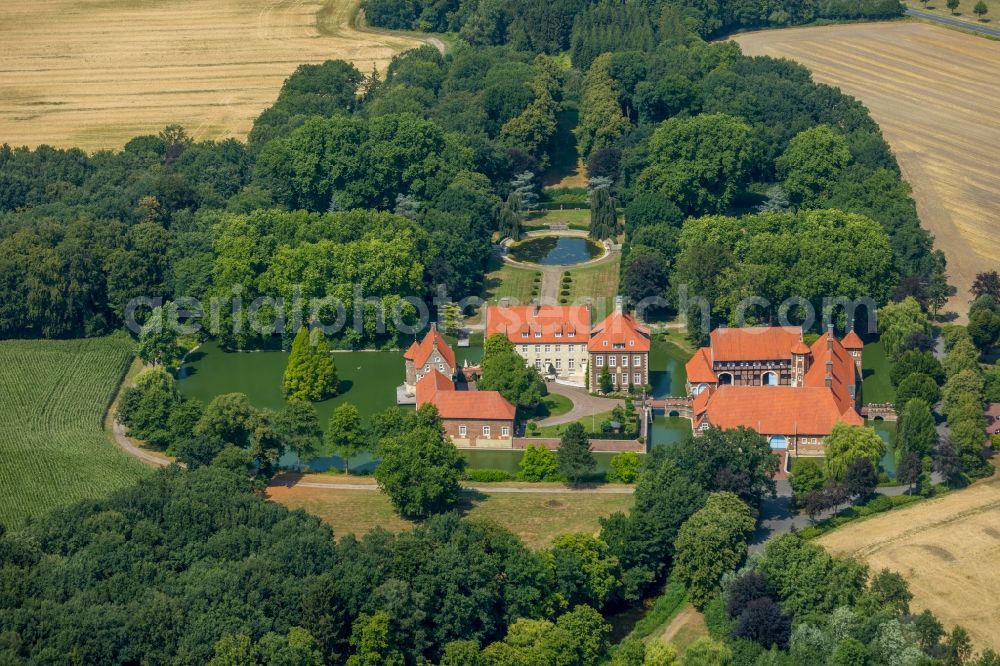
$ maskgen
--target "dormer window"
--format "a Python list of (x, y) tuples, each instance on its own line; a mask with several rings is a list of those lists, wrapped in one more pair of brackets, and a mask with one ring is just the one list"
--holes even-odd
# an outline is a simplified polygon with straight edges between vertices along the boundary
[(536, 330), (534, 336), (536, 338), (541, 338), (542, 336), (542, 332), (539, 328), (539, 330)]
[(575, 331), (572, 331), (572, 330), (568, 332), (568, 337), (574, 337), (575, 335)]
[(608, 346), (608, 341), (606, 340), (604, 341), (603, 342), (603, 346), (606, 347)]
[(635, 341), (634, 340), (630, 340), (629, 342), (629, 346), (632, 347), (636, 346), (635, 345)]
[(524, 338), (528, 338), (529, 337), (529, 333), (527, 331), (523, 331), (521, 335), (523, 339)]
[(557, 338), (561, 338), (562, 337), (562, 333), (560, 331), (556, 331), (555, 333), (555, 337)]

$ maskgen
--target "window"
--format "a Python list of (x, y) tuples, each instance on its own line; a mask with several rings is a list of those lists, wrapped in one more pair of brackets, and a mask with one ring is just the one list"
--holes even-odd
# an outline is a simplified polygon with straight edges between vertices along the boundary
[(560, 344), (556, 344), (555, 347), (555, 352), (559, 353), (560, 351), (561, 353), (561, 346)]
[(575, 336), (575, 332), (574, 331), (570, 331), (567, 335), (569, 336), (567, 337), (573, 337)]
[(535, 368), (537, 369), (541, 369), (541, 360), (536, 358), (534, 362), (535, 364)]
[(600, 355), (599, 355), (595, 357), (596, 365), (596, 367), (603, 367), (604, 363), (603, 364), (604, 358), (604, 357)]
[(621, 359), (621, 363), (622, 367), (627, 368), (629, 363), (628, 356), (626, 355), (622, 355)]
[(613, 355), (609, 355), (608, 359), (608, 363), (609, 367), (615, 367), (617, 362), (617, 356)]
[(561, 360), (560, 358), (556, 358), (555, 363), (555, 367), (557, 370), (561, 370)]
[(606, 347), (608, 346), (608, 341), (606, 340), (604, 341), (603, 342), (603, 346)]
[(458, 430), (459, 436), (463, 438), (467, 436), (467, 427), (464, 425), (459, 425)]
[(486, 425), (482, 427), (482, 431), (483, 437), (488, 438), (491, 436), (491, 426)]
[(539, 328), (539, 330), (536, 330), (534, 336), (536, 338), (541, 338), (542, 336), (542, 332)]
[(636, 354), (638, 355), (634, 355), (633, 360), (633, 366), (636, 367), (641, 367), (642, 365), (642, 359), (641, 355)]
[(443, 373), (444, 371), (444, 366), (443, 364), (439, 364), (438, 366), (438, 370)]
[(545, 347), (545, 352), (548, 353), (551, 351), (551, 345), (547, 344), (543, 347)]
[(535, 353), (540, 353), (541, 349), (541, 345), (537, 344), (535, 346)]
[(561, 338), (562, 336), (562, 332), (560, 331), (556, 331), (554, 335), (557, 338)]
[(428, 364), (424, 366), (424, 371), (425, 373), (429, 372), (431, 368), (429, 364)]
[(568, 366), (569, 370), (573, 370), (575, 366), (575, 360), (571, 357), (568, 361)]
[(613, 386), (617, 386), (617, 374), (612, 374), (611, 377), (611, 381)]
[(509, 437), (510, 435), (510, 427), (508, 426), (502, 426), (501, 431), (502, 438), (503, 437)]
[(641, 373), (634, 373), (634, 378), (633, 383), (637, 385), (641, 384), (642, 382), (642, 377)]
[(522, 338), (527, 338), (529, 337), (529, 333), (527, 331), (523, 331), (521, 334)]
[(629, 342), (629, 346), (632, 347), (636, 346), (635, 345), (635, 341), (634, 340), (630, 340)]
[(528, 351), (528, 345), (524, 344), (521, 345), (521, 350), (523, 353), (527, 353)]

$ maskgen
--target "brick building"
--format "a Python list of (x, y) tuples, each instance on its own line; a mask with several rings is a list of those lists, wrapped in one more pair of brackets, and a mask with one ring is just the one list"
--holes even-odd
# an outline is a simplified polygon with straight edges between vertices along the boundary
[(589, 390), (596, 391), (600, 389), (600, 379), (605, 368), (610, 373), (612, 386), (617, 390), (627, 390), (629, 386), (643, 386), (649, 384), (649, 363), (650, 339), (649, 330), (641, 325), (630, 315), (623, 313), (620, 298), (616, 303), (616, 310), (593, 329), (588, 346), (590, 365)]
[(416, 407), (431, 403), (437, 408), (446, 432), (456, 446), (462, 448), (513, 448), (516, 408), (497, 391), (457, 391), (454, 382), (433, 368), (416, 383)]
[(710, 334), (710, 346), (699, 349), (686, 366), (688, 395), (694, 396), (692, 426), (696, 434), (714, 426), (722, 429), (744, 426), (752, 428), (767, 438), (773, 450), (784, 458), (801, 456), (823, 456), (823, 442), (837, 422), (861, 426), (864, 422), (858, 411), (860, 401), (862, 341), (853, 331), (839, 341), (830, 329), (810, 346), (803, 342), (801, 329), (796, 327), (718, 328)]
[(431, 329), (421, 342), (414, 341), (404, 355), (405, 365), (405, 375), (404, 386), (408, 395), (414, 395), (416, 386), (420, 379), (435, 370), (449, 378), (453, 378), (458, 370), (454, 352), (437, 329), (435, 324), (431, 324)]

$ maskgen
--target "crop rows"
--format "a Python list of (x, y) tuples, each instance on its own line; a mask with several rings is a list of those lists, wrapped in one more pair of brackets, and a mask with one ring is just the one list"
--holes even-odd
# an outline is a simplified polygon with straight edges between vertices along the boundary
[(103, 429), (102, 418), (119, 380), (132, 358), (132, 350), (127, 340), (104, 338), (72, 341), (0, 341), (0, 515), (0, 521), (12, 529), (22, 525), (29, 516), (37, 516), (54, 507), (84, 498), (100, 496), (130, 483), (146, 472), (144, 466), (114, 446)]

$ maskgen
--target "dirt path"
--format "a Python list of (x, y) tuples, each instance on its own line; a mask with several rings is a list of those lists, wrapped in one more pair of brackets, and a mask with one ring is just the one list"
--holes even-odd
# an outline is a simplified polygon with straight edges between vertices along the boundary
[(666, 627), (657, 639), (663, 643), (669, 643), (674, 641), (682, 631), (699, 635), (707, 634), (707, 628), (703, 616), (688, 602), (677, 614)]
[(162, 467), (170, 464), (175, 461), (161, 454), (157, 454), (143, 449), (133, 443), (132, 439), (128, 437), (124, 426), (116, 421), (114, 421), (112, 427), (112, 433), (115, 443), (127, 453), (150, 465)]

